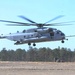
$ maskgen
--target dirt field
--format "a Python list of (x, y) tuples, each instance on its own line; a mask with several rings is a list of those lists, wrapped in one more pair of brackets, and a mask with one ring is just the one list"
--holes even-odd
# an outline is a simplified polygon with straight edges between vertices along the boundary
[(7, 62), (1, 61), (0, 62), (0, 75), (75, 75), (75, 63), (70, 63), (68, 62), (69, 63), (64, 63), (50, 62), (11, 62), (5, 61)]

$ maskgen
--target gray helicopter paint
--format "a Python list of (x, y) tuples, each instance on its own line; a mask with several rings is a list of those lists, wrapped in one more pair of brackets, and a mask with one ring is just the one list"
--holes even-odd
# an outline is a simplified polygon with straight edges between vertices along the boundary
[(6, 35), (1, 35), (0, 38), (6, 38), (13, 41), (19, 41), (20, 43), (18, 44), (30, 43), (28, 42), (33, 43), (39, 42), (52, 41), (56, 41), (65, 39), (65, 35), (63, 35), (65, 34), (61, 35), (62, 32), (60, 30), (58, 35), (57, 32), (59, 30), (53, 29), (53, 31), (54, 35), (52, 37), (50, 33), (51, 32), (47, 32), (48, 29), (43, 29), (45, 30), (39, 29), (37, 29), (37, 32), (34, 32), (35, 28), (32, 32), (32, 28), (31, 30), (31, 34), (30, 31), (30, 30), (25, 32), (15, 33), (10, 34)]
[(53, 28), (43, 27), (46, 26), (60, 26), (61, 24), (64, 25), (70, 22), (53, 23), (47, 24), (50, 22), (60, 18), (64, 16), (65, 15), (59, 15), (48, 21), (44, 23), (39, 23), (35, 22), (28, 18), (24, 16), (20, 15), (19, 17), (23, 19), (28, 21), (29, 22), (31, 23), (17, 22), (13, 21), (1, 20), (0, 21), (0, 22), (4, 22), (11, 23), (13, 24), (9, 24), (7, 25), (14, 26), (37, 26), (37, 28), (27, 29), (29, 30), (24, 30), (21, 32), (18, 31), (17, 33), (14, 33), (6, 35), (1, 35), (0, 38), (1, 39), (5, 38), (13, 41), (16, 41), (16, 44), (21, 44), (28, 43), (29, 46), (31, 44), (29, 43), (34, 43), (34, 44), (38, 42), (53, 41), (57, 41), (61, 40), (62, 42), (63, 43), (64, 43), (65, 35), (64, 33), (59, 30)]

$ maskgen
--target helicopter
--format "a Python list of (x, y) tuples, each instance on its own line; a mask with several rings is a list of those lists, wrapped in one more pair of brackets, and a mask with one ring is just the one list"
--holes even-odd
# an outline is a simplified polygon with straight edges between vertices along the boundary
[[(0, 20), (0, 22), (3, 22), (12, 23), (7, 25), (14, 26), (37, 26), (37, 28), (33, 28), (25, 30), (24, 30), (21, 32), (17, 31), (16, 33), (10, 33), (6, 35), (1, 34), (0, 39), (5, 39), (5, 38), (12, 41), (15, 41), (14, 45), (28, 44), (30, 47), (32, 42), (34, 47), (35, 45), (36, 47), (36, 43), (40, 42), (53, 41), (61, 41), (61, 43), (64, 43), (64, 40), (68, 40), (63, 32), (55, 28), (47, 27), (44, 26), (60, 26), (61, 24), (65, 24), (70, 22), (65, 22), (57, 23), (47, 24), (50, 22), (60, 18), (64, 16), (62, 15), (56, 16), (56, 17), (44, 23), (37, 23), (34, 21), (33, 21), (30, 19), (24, 16), (20, 15), (19, 17), (30, 22), (30, 23), (19, 22), (11, 21), (4, 20)], [(74, 37), (75, 35), (71, 36), (66, 36), (69, 37)]]

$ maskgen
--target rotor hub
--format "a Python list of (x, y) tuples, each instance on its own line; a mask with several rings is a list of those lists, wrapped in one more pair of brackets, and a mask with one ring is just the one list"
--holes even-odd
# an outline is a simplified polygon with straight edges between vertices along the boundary
[(43, 24), (39, 23), (41, 24), (37, 24), (38, 29), (39, 28), (41, 28), (45, 25)]

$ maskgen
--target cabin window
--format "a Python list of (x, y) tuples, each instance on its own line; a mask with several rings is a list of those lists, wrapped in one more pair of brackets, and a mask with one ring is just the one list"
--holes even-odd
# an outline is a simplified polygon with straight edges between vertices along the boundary
[(37, 30), (34, 31), (37, 32)]
[(19, 31), (16, 32), (19, 33)]
[(26, 36), (23, 37), (26, 38)]
[(33, 35), (30, 36), (33, 37)]

